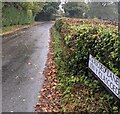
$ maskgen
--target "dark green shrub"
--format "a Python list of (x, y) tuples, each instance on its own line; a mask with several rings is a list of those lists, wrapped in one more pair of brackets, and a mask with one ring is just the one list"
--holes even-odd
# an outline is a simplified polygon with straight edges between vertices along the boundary
[(32, 11), (30, 10), (26, 11), (22, 9), (20, 10), (21, 9), (17, 9), (14, 7), (4, 7), (2, 11), (2, 26), (7, 26), (16, 25), (21, 24), (19, 25), (26, 24), (31, 24), (29, 23), (33, 22), (34, 18), (33, 17)]
[[(111, 22), (101, 22), (98, 20), (79, 20), (75, 20), (71, 21), (71, 19), (60, 19), (62, 20), (58, 20), (55, 24), (56, 29), (59, 31), (60, 35), (61, 35), (60, 40), (62, 43), (62, 47), (64, 47), (62, 53), (63, 53), (67, 54), (63, 56), (62, 55), (61, 60), (64, 64), (64, 74), (61, 72), (58, 74), (62, 77), (61, 78), (62, 81), (63, 77), (67, 77), (67, 81), (63, 86), (70, 80), (72, 79), (72, 76), (79, 78), (80, 82), (83, 82), (83, 85), (86, 86), (90, 87), (92, 91), (91, 92), (90, 94), (101, 93), (104, 95), (100, 97), (103, 99), (108, 103), (109, 107), (109, 111), (111, 114), (115, 112), (114, 111), (118, 112), (118, 104), (117, 100), (112, 97), (109, 93), (105, 91), (107, 89), (103, 89), (103, 87), (96, 79), (93, 75), (88, 68), (88, 54), (90, 54), (90, 53), (113, 72), (120, 78), (120, 37), (118, 34), (118, 30), (117, 26), (113, 26)], [(69, 87), (70, 83), (69, 85), (66, 87)], [(64, 75), (65, 73), (65, 76), (60, 75)]]
[(101, 26), (85, 25), (85, 21), (83, 19), (84, 23), (84, 24), (79, 25), (75, 26), (75, 25), (66, 24), (65, 20), (62, 20), (62, 19), (58, 21), (57, 22), (55, 25), (56, 29), (61, 33), (63, 39), (61, 39), (65, 42), (65, 46), (68, 48), (69, 52), (67, 56), (66, 54), (66, 66), (68, 70), (76, 74), (78, 74), (83, 71), (86, 72), (85, 70), (89, 70), (85, 68), (89, 67), (88, 66), (88, 53), (90, 53), (95, 57), (107, 67), (113, 71), (116, 75), (120, 77), (120, 72), (119, 65), (120, 61), (119, 48), (119, 38), (117, 28), (116, 29), (112, 27), (110, 28), (105, 28)]
[(62, 27), (63, 23), (62, 21), (64, 20), (60, 19), (56, 21), (55, 25), (54, 25), (57, 31), (61, 32)]

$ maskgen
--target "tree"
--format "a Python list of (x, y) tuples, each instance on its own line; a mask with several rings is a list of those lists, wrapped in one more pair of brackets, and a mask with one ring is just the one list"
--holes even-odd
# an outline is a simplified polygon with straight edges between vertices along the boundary
[(33, 9), (33, 14), (36, 16), (37, 13), (41, 12), (45, 4), (44, 2), (34, 2), (33, 5), (34, 3), (33, 7), (32, 11)]
[(50, 20), (54, 18), (54, 14), (56, 14), (59, 8), (59, 6), (60, 2), (48, 2), (46, 3), (45, 4), (45, 5), (40, 13), (36, 16), (35, 20), (39, 21), (40, 20)]
[(45, 3), (43, 2), (3, 2), (3, 8), (8, 7), (14, 7), (18, 9), (19, 10), (25, 10), (26, 11), (31, 10), (34, 16), (43, 9)]
[(94, 18), (95, 17), (101, 19), (115, 20), (114, 21), (116, 20), (117, 22), (118, 18), (118, 4), (114, 2), (115, 3), (107, 2), (90, 2), (89, 5), (90, 9), (88, 13), (87, 14), (88, 17), (90, 18)]
[(69, 3), (65, 3), (63, 6), (63, 7), (65, 11), (65, 15), (68, 17), (75, 17), (80, 18), (84, 17), (85, 13), (87, 13), (88, 9), (89, 9), (87, 4), (83, 2), (78, 2), (80, 3), (74, 2), (67, 2)]
[(43, 8), (45, 3), (41, 2), (21, 2), (19, 3), (22, 8), (26, 10), (32, 10), (33, 14), (33, 16), (37, 16), (35, 15), (40, 12)]
[(39, 2), (3, 2), (2, 5), (2, 25), (4, 26), (8, 26), (20, 24), (29, 24), (33, 22), (35, 17), (37, 13), (41, 11), (43, 8), (45, 3), (41, 2), (43, 3)]

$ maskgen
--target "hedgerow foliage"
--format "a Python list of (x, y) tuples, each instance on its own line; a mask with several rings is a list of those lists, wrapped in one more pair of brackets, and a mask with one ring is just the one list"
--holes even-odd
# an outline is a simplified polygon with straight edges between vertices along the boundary
[(16, 25), (29, 24), (33, 22), (35, 17), (37, 13), (41, 11), (43, 8), (45, 3), (43, 2), (35, 2), (31, 1), (33, 2), (3, 2), (2, 5), (2, 25), (5, 26)]
[[(72, 111), (80, 111), (83, 104), (80, 102), (85, 101), (89, 98), (91, 103), (94, 98), (93, 105), (96, 101), (96, 107), (94, 111), (99, 112), (105, 112), (113, 114), (111, 113), (117, 112), (118, 114), (118, 103), (116, 99), (115, 100), (98, 81), (88, 67), (88, 55), (91, 54), (107, 67), (119, 77), (120, 77), (120, 36), (119, 38), (117, 23), (115, 23), (108, 21), (103, 21), (95, 19), (76, 19), (65, 18), (57, 20), (54, 26), (59, 34), (60, 34), (60, 38), (59, 39), (61, 43), (61, 49), (56, 53), (55, 54), (55, 60), (56, 60), (59, 67), (58, 68), (58, 74), (60, 81), (59, 88), (62, 88), (63, 92), (63, 106), (68, 108), (64, 108), (64, 110), (68, 109), (68, 112), (71, 105), (70, 103), (71, 99), (75, 99), (73, 101), (74, 101), (75, 108), (72, 109)], [(81, 92), (84, 87), (90, 88), (89, 89), (88, 88), (89, 92), (88, 96), (90, 97), (85, 96), (81, 98), (82, 94)], [(89, 107), (90, 107), (92, 111), (93, 106), (88, 103), (89, 104), (87, 108), (87, 102), (85, 104), (86, 108), (82, 108), (88, 111), (91, 111), (88, 108)], [(78, 97), (76, 101), (74, 96), (78, 96)], [(55, 41), (57, 40), (57, 37), (54, 37)], [(101, 101), (97, 100), (94, 99), (102, 99)], [(100, 106), (104, 106), (108, 108), (105, 108)], [(80, 88), (76, 88), (77, 85)], [(95, 95), (98, 94), (98, 96)], [(73, 106), (73, 102), (72, 103)]]
[(28, 24), (32, 22), (33, 22), (34, 18), (33, 17), (32, 11), (30, 10), (24, 11), (26, 10), (18, 10), (17, 8), (13, 7), (7, 7), (3, 9), (2, 14), (2, 25), (5, 26), (17, 25)]
[(102, 22), (98, 20), (81, 20), (79, 19), (74, 21), (74, 19), (60, 19), (62, 20), (58, 20), (55, 25), (56, 28), (60, 33), (62, 37), (62, 39), (67, 50), (67, 54), (66, 59), (65, 58), (67, 70), (73, 73), (74, 74), (78, 74), (89, 71), (88, 70), (88, 54), (92, 54), (95, 57), (107, 67), (111, 70), (118, 76), (120, 77), (120, 63), (119, 46), (119, 42), (120, 36), (119, 38), (117, 26), (114, 25), (115, 23), (104, 21), (106, 22)]

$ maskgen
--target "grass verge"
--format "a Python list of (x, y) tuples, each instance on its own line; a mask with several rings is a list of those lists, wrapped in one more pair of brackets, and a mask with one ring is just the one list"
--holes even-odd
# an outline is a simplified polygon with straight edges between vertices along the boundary
[(6, 33), (6, 32), (15, 30), (24, 26), (27, 26), (25, 25), (12, 25), (14, 26), (3, 27), (2, 29), (2, 33)]
[(30, 27), (38, 24), (43, 23), (44, 22), (34, 22), (30, 24), (20, 25), (16, 25), (4, 27), (3, 26), (1, 31), (0, 32), (1, 37), (3, 35), (7, 35), (22, 29)]
[(14, 26), (2, 27), (2, 31), (0, 33), (2, 35), (10, 33), (18, 30), (27, 26), (29, 25), (12, 25)]

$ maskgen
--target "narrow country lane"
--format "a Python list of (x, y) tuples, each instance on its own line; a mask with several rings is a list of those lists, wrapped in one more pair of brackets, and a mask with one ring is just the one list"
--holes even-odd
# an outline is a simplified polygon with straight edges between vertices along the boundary
[(13, 34), (8, 37), (3, 37), (2, 42), (2, 111), (5, 112), (34, 112), (34, 106), (38, 100), (37, 96), (39, 95), (39, 91), (42, 86), (44, 79), (44, 75), (43, 77), (42, 73), (44, 69), (47, 58), (47, 54), (49, 49), (48, 44), (50, 36), (50, 32), (49, 31), (51, 27), (53, 24), (53, 22), (45, 22), (45, 23), (31, 27), (31, 28), (20, 31)]

